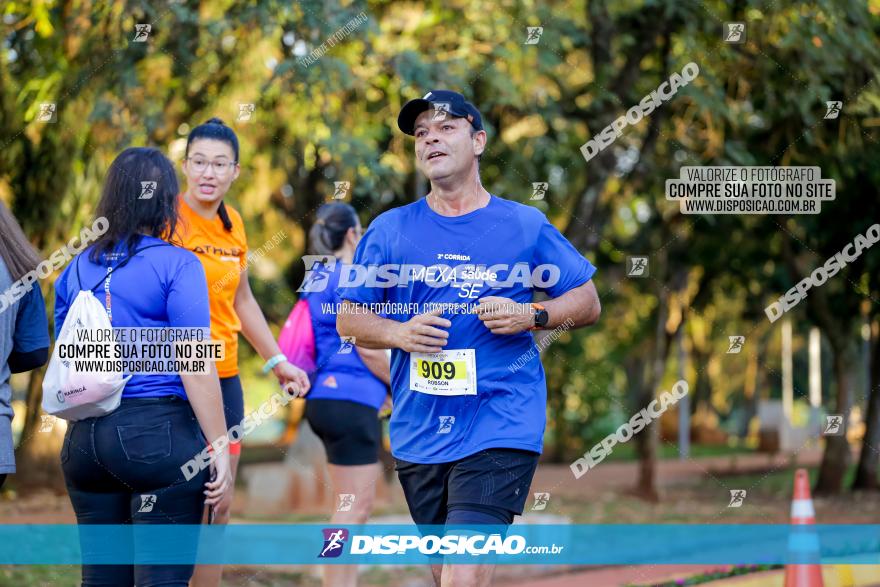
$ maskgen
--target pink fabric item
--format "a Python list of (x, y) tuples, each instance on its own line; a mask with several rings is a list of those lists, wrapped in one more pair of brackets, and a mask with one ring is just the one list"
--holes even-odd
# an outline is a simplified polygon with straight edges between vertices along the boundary
[(295, 304), (280, 333), (278, 342), (281, 350), (285, 355), (290, 363), (302, 369), (307, 373), (313, 373), (316, 369), (316, 348), (309, 306), (306, 300), (301, 299)]

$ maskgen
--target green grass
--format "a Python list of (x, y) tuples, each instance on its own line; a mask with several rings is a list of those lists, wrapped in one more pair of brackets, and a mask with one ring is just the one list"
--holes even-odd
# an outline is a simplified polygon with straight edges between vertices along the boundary
[(62, 566), (32, 565), (15, 566), (11, 565), (0, 566), (0, 587), (78, 587), (80, 583), (80, 570), (79, 566), (66, 565)]
[[(601, 524), (712, 523), (788, 523), (793, 490), (795, 467), (788, 465), (779, 469), (764, 472), (725, 474), (716, 471), (709, 476), (661, 488), (661, 501), (657, 503), (647, 502), (626, 491), (612, 492), (586, 498), (569, 494), (555, 497), (554, 513), (569, 516), (573, 523)], [(880, 494), (866, 491), (857, 497), (847, 489), (855, 473), (856, 465), (851, 465), (844, 476), (844, 492), (838, 496), (822, 498), (818, 521), (822, 523), (839, 523), (843, 520), (853, 523), (853, 500), (857, 498), (859, 511), (868, 519), (876, 519), (880, 512)], [(747, 489), (745, 507), (728, 508), (729, 489)], [(818, 468), (807, 468), (812, 489), (818, 476)]]
[[(691, 445), (689, 458), (728, 456), (742, 454), (756, 454), (754, 450), (741, 446), (715, 445)], [(616, 445), (606, 460), (611, 461), (634, 461), (638, 459), (635, 443), (630, 442), (622, 445)], [(661, 443), (658, 449), (658, 458), (663, 459), (675, 459), (679, 458), (678, 446), (673, 444)]]
[[(723, 475), (719, 476), (726, 486), (747, 488), (754, 487), (756, 493), (768, 494), (773, 496), (790, 498), (793, 490), (793, 484), (794, 468), (789, 465), (788, 467), (765, 474), (745, 474)], [(853, 463), (848, 468), (843, 478), (844, 496), (848, 495), (848, 489), (851, 485), (856, 473), (857, 464)], [(818, 479), (819, 467), (814, 468), (807, 468), (811, 491)], [(703, 480), (700, 485), (709, 486), (718, 486), (711, 480)]]
[(239, 568), (232, 567), (224, 571), (222, 583), (224, 587), (320, 587), (321, 581), (315, 577), (299, 572), (281, 572), (270, 567), (253, 568), (255, 567)]

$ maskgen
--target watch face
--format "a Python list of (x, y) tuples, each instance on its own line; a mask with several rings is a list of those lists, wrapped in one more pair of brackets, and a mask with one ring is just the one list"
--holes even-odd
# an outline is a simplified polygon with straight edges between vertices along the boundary
[(549, 320), (549, 315), (547, 311), (542, 309), (537, 311), (535, 315), (535, 325), (539, 327), (545, 327)]

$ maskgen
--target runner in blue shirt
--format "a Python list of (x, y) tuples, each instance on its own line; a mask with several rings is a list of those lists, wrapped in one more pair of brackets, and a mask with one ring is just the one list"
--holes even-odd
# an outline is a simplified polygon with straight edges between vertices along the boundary
[[(460, 94), (439, 89), (404, 105), (397, 122), (402, 132), (415, 137), (416, 167), (430, 179), (431, 191), (421, 200), (376, 217), (358, 247), (352, 271), (340, 277), (339, 294), (346, 301), (336, 321), (339, 334), (354, 337), (360, 347), (393, 349), (391, 366), (394, 409), (390, 426), (392, 451), (410, 511), (416, 524), (508, 524), (522, 511), (541, 450), (546, 417), (546, 386), (544, 372), (530, 333), (532, 329), (578, 328), (597, 322), (601, 308), (592, 278), (595, 269), (538, 210), (489, 194), (479, 180), (479, 158), (487, 145), (479, 111)], [(491, 565), (432, 566), (436, 583), (442, 575), (453, 584), (489, 585), (493, 570)], [(531, 302), (536, 291), (551, 298), (539, 304)]]

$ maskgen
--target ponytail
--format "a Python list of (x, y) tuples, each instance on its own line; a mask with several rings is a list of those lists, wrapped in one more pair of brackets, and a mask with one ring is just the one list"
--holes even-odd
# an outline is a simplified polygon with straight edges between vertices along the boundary
[(232, 232), (233, 225), (226, 208), (225, 203), (221, 201), (220, 205), (218, 209), (218, 214), (223, 224), (224, 229), (228, 232)]
[(356, 211), (350, 205), (342, 203), (329, 203), (321, 206), (316, 213), (317, 218), (309, 232), (309, 249), (311, 254), (320, 255), (332, 255), (342, 247), (348, 230), (358, 225), (358, 219)]

